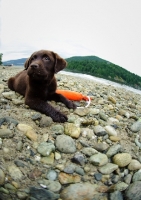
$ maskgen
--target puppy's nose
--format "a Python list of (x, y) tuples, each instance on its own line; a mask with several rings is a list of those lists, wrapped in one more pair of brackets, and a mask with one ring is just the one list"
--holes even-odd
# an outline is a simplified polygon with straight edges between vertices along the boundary
[(31, 67), (32, 68), (36, 69), (37, 68), (40, 66), (37, 64), (32, 64)]

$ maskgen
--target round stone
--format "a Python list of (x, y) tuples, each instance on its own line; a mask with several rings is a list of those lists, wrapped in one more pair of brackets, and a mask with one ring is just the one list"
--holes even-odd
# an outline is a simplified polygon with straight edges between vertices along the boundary
[(96, 126), (94, 126), (94, 133), (98, 136), (103, 136), (107, 134), (105, 130), (102, 126), (98, 125)]
[(91, 156), (90, 158), (90, 162), (96, 166), (101, 166), (107, 164), (108, 160), (108, 158), (105, 154), (99, 153), (96, 154)]
[(98, 153), (98, 151), (91, 147), (84, 147), (82, 150), (83, 153), (88, 156), (91, 156), (97, 153)]
[(69, 136), (65, 135), (60, 135), (58, 136), (57, 137), (55, 142), (56, 146), (56, 147), (60, 152), (65, 153), (74, 153), (76, 152), (76, 148), (74, 140)]
[(124, 167), (128, 165), (131, 161), (131, 159), (132, 159), (130, 154), (126, 153), (118, 153), (120, 154), (116, 154), (113, 158), (113, 162), (119, 166), (120, 167)]
[(105, 125), (105, 129), (108, 134), (108, 135), (113, 136), (117, 136), (117, 133), (115, 129), (111, 126), (107, 125), (106, 127)]
[(100, 173), (95, 173), (94, 176), (97, 181), (100, 181), (102, 178), (102, 174)]
[(109, 158), (110, 157), (114, 155), (119, 152), (120, 148), (121, 150), (121, 145), (117, 144), (112, 146), (108, 149), (108, 150), (106, 154)]
[(70, 136), (74, 138), (78, 138), (80, 134), (81, 130), (79, 129), (81, 128), (72, 123), (66, 123), (64, 129), (65, 127), (65, 134)]
[(18, 124), (17, 127), (19, 131), (21, 131), (25, 133), (29, 130), (30, 130), (34, 129), (30, 126), (25, 124)]
[(132, 171), (136, 170), (141, 169), (141, 163), (138, 161), (134, 159), (132, 160), (131, 161), (129, 165), (128, 164), (128, 169)]
[(118, 165), (111, 163), (107, 163), (107, 164), (103, 166), (98, 169), (102, 174), (110, 174), (117, 169), (118, 169)]
[(64, 189), (63, 190), (61, 193), (61, 199), (68, 200), (66, 199), (73, 200), (87, 200), (85, 199), (90, 200), (92, 200), (97, 192), (96, 191), (96, 187), (98, 187), (94, 185), (89, 183), (75, 183), (77, 184), (72, 184), (67, 187)]
[(38, 152), (43, 156), (48, 156), (53, 152), (55, 151), (55, 147), (54, 144), (45, 142), (41, 142), (43, 143), (40, 143), (37, 149)]
[(49, 172), (47, 174), (47, 179), (52, 180), (52, 181), (56, 180), (57, 176), (57, 172), (54, 170), (49, 170)]

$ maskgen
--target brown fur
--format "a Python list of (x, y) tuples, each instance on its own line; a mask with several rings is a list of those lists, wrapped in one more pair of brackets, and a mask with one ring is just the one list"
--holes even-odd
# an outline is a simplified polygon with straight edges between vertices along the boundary
[(66, 67), (67, 62), (63, 59), (57, 54), (51, 51), (43, 50), (39, 50), (41, 51), (34, 52), (31, 56), (25, 63), (25, 70), (22, 71), (15, 76), (16, 77), (11, 77), (8, 81), (8, 86), (10, 89), (15, 91), (24, 96), (25, 96), (25, 104), (26, 104), (32, 109), (36, 110), (49, 116), (53, 119), (53, 121), (59, 122), (63, 122), (67, 121), (67, 116), (58, 111), (45, 101), (50, 100), (59, 101), (63, 103), (69, 108), (75, 109), (76, 107), (74, 103), (68, 100), (63, 96), (59, 94), (55, 93), (57, 86), (56, 80), (54, 74)]

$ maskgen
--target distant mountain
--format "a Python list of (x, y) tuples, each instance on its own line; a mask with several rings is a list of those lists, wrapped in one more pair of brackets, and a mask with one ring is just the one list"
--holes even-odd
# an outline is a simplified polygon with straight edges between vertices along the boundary
[(14, 60), (5, 61), (4, 60), (3, 65), (10, 65), (23, 66), (27, 58), (23, 58)]

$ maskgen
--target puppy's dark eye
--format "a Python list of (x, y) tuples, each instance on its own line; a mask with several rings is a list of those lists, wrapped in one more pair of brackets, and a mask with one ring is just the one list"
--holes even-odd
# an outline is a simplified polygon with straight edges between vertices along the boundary
[(47, 56), (45, 56), (44, 59), (48, 61), (50, 61), (50, 58)]

